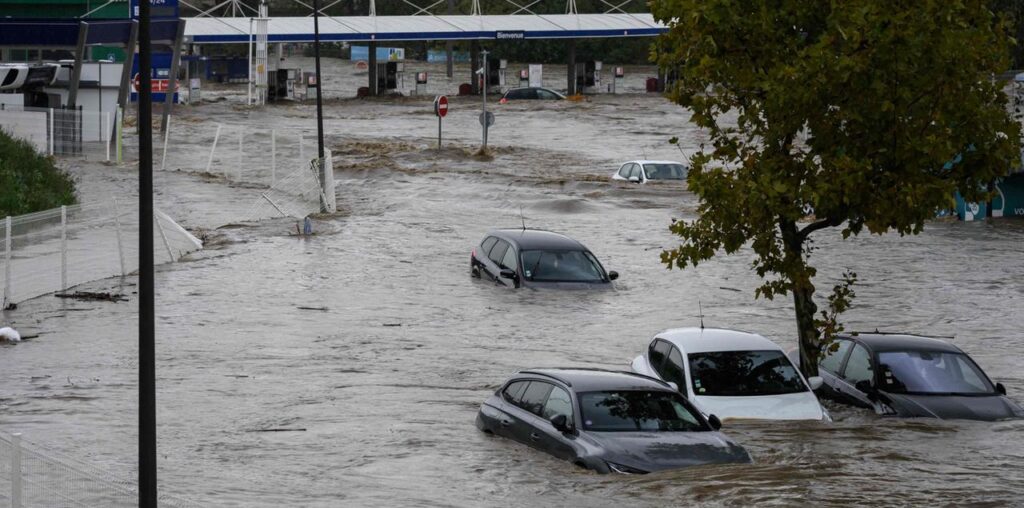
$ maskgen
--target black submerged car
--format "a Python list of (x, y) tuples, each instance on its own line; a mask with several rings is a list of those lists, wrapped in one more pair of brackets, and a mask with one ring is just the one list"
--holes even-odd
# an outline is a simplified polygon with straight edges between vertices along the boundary
[(637, 474), (696, 465), (720, 463), (748, 463), (752, 460), (746, 450), (718, 431), (721, 425), (716, 416), (704, 418), (698, 410), (667, 383), (634, 373), (587, 369), (538, 369), (518, 372), (482, 404), (476, 420), (477, 427), (485, 433), (506, 437), (534, 447), (582, 467), (605, 473), (613, 472)]
[(1024, 409), (1006, 397), (1005, 387), (999, 383), (994, 384), (970, 357), (957, 347), (941, 340), (911, 335), (861, 333), (841, 336), (819, 364), (819, 372), (824, 381), (819, 395), (844, 403), (873, 409), (880, 415), (908, 417), (931, 417), (945, 419), (995, 420), (1024, 417)]
[(509, 287), (560, 287), (569, 288), (610, 287), (610, 283), (619, 276), (615, 271), (606, 272), (595, 256), (582, 244), (564, 235), (546, 231), (525, 229), (500, 229), (489, 232), (478, 246), (471, 253), (470, 270), (472, 277), (483, 278)]

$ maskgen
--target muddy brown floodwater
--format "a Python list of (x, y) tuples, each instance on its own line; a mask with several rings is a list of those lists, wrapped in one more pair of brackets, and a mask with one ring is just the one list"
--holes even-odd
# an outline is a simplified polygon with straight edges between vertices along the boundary
[[(479, 137), (475, 99), (454, 99), (448, 123), (451, 146), (439, 153), (430, 148), (436, 127), (428, 97), (396, 100), (329, 100), (326, 107), (328, 142), (340, 159), (335, 164), (338, 202), (344, 213), (316, 220), (314, 238), (290, 237), (291, 219), (237, 225), (260, 191), (170, 170), (156, 174), (157, 205), (208, 239), (208, 249), (157, 272), (157, 353), (160, 489), (213, 506), (577, 506), (756, 505), (1020, 505), (1024, 496), (1024, 421), (986, 422), (882, 419), (866, 411), (828, 404), (834, 424), (733, 424), (723, 429), (750, 450), (755, 464), (705, 467), (641, 476), (598, 476), (509, 441), (483, 436), (472, 423), (480, 402), (517, 368), (572, 365), (624, 369), (659, 329), (696, 325), (700, 301), (707, 325), (757, 331), (787, 348), (796, 347), (791, 303), (754, 300), (750, 251), (712, 260), (691, 271), (666, 271), (658, 253), (676, 242), (667, 229), (672, 219), (693, 218), (697, 199), (681, 185), (617, 185), (606, 180), (620, 160), (641, 157), (680, 158), (667, 139), (679, 135), (685, 151), (698, 150), (702, 139), (683, 110), (654, 95), (598, 96), (589, 102), (495, 105), (494, 160), (472, 157)], [(1005, 220), (988, 223), (933, 222), (919, 236), (866, 236), (845, 240), (827, 230), (817, 235), (818, 286), (827, 287), (848, 267), (860, 275), (855, 306), (846, 317), (849, 330), (883, 329), (950, 336), (1018, 401), (1024, 401), (1024, 223)], [(135, 474), (137, 321), (134, 279), (93, 282), (87, 289), (123, 289), (133, 297), (128, 303), (76, 302), (40, 296), (3, 316), (36, 339), (0, 347), (0, 427), (127, 477)], [(490, 227), (520, 225), (520, 206), (528, 226), (568, 233), (590, 247), (608, 268), (622, 274), (613, 292), (506, 291), (469, 277), (468, 253)], [(311, 104), (246, 109), (242, 88), (207, 93), (226, 100), (181, 108), (180, 120), (198, 130), (231, 120), (295, 130), (314, 126)], [(84, 199), (131, 194), (136, 185), (131, 161), (120, 166), (74, 165)], [(343, 62), (329, 67), (340, 77), (350, 68)], [(185, 138), (176, 150), (197, 150)]]

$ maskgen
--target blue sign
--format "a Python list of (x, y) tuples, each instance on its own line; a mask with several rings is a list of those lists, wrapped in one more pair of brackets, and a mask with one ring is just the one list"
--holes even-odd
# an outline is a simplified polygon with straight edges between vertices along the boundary
[[(150, 13), (151, 19), (179, 19), (179, 4), (178, 0), (149, 0), (150, 8)], [(130, 15), (133, 20), (139, 18), (139, 8), (140, 0), (130, 0)]]

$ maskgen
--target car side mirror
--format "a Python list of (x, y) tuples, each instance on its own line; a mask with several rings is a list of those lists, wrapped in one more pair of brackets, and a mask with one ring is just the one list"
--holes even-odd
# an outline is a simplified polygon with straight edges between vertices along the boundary
[(637, 176), (630, 176), (629, 178), (628, 176), (628, 181), (634, 183), (640, 183), (640, 178)]
[(707, 419), (708, 422), (712, 429), (716, 431), (722, 429), (722, 423), (720, 419), (716, 415), (712, 414)]
[(610, 281), (612, 281), (616, 280), (619, 276), (618, 272), (614, 271), (609, 271), (608, 273), (608, 277)]
[(823, 384), (823, 378), (819, 376), (813, 376), (806, 379), (811, 390), (811, 391), (815, 391), (819, 389)]
[(567, 415), (563, 414), (558, 414), (550, 418), (550, 422), (555, 429), (561, 432), (566, 433), (572, 431), (568, 423), (568, 419)]
[(514, 280), (516, 277), (516, 273), (514, 270), (508, 269), (503, 269), (499, 271), (499, 276), (503, 278), (512, 279)]
[(995, 388), (998, 393), (1005, 396), (1007, 393), (1005, 386), (1001, 383), (996, 383)]
[(679, 391), (679, 387), (677, 383), (673, 382), (669, 381), (671, 382), (667, 382), (668, 386), (669, 386), (674, 390)]
[(866, 394), (869, 400), (874, 401), (877, 399), (877, 392), (869, 380), (861, 380), (854, 384), (856, 389)]

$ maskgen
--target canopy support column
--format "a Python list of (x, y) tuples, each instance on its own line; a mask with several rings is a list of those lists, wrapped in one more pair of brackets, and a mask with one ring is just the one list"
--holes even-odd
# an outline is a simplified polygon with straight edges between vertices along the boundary
[(379, 93), (378, 89), (377, 62), (377, 45), (375, 41), (371, 41), (368, 46), (368, 60), (369, 92), (370, 96), (377, 96)]
[(125, 50), (125, 61), (123, 62), (120, 87), (118, 94), (118, 104), (123, 113), (127, 111), (127, 102), (129, 95), (132, 80), (131, 71), (135, 54), (138, 37), (139, 24), (137, 20), (132, 20), (129, 36)]
[(167, 130), (168, 120), (174, 102), (174, 98), (180, 59), (181, 47), (183, 42), (185, 25), (184, 21), (179, 21), (175, 38), (172, 45), (171, 64), (170, 73), (168, 77), (168, 86), (165, 95), (165, 102), (162, 114), (161, 125), (161, 133)]
[(575, 57), (576, 43), (576, 39), (568, 39), (567, 58), (567, 95), (575, 95), (577, 91), (576, 87), (577, 83), (576, 76), (576, 62)]
[(85, 52), (89, 26), (88, 23), (82, 22), (79, 24), (78, 39), (75, 52), (74, 65), (71, 73), (67, 106), (73, 110), (77, 104), (77, 97), (83, 63), (85, 59)]

